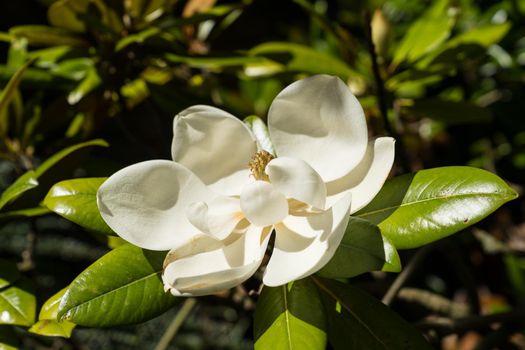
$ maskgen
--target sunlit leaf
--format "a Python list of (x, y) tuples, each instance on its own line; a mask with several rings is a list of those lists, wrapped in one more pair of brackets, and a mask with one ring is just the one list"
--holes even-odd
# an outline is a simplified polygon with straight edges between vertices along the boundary
[(21, 176), (0, 195), (0, 210), (8, 203), (14, 200), (18, 197), (23, 193), (37, 186), (38, 184), (36, 173), (31, 170)]
[(398, 45), (392, 61), (392, 65), (396, 66), (404, 61), (412, 62), (420, 58), (427, 53), (435, 49), (447, 39), (454, 24), (454, 19), (447, 14), (448, 0), (440, 0), (435, 2), (433, 6), (424, 14), (419, 19), (412, 23), (402, 40)]
[(100, 186), (105, 180), (105, 178), (82, 178), (62, 181), (54, 185), (50, 190), (42, 203), (51, 210), (69, 220), (87, 229), (106, 234), (113, 234), (113, 231), (109, 228), (100, 215), (97, 205), (96, 194)]
[(382, 233), (399, 249), (415, 248), (442, 238), (457, 232), (481, 220), (505, 203), (517, 197), (516, 193), (499, 177), (487, 171), (470, 167), (457, 166), (428, 169), (419, 171), (413, 174), (407, 174), (387, 181), (373, 201), (355, 215), (379, 225)]
[(74, 323), (67, 321), (57, 321), (58, 307), (61, 300), (68, 288), (64, 288), (46, 301), (42, 306), (37, 322), (28, 330), (30, 332), (46, 336), (57, 336), (66, 338), (70, 337), (72, 332), (75, 327)]
[(15, 283), (0, 291), (0, 324), (5, 324), (25, 326), (29, 326), (33, 324), (36, 312), (36, 301), (31, 283), (28, 279), (22, 278)]
[(103, 327), (136, 323), (145, 321), (157, 316), (172, 307), (178, 299), (164, 291), (161, 279), (162, 266), (166, 253), (143, 250), (137, 247), (127, 244), (116, 248), (105, 255), (82, 272), (71, 284), (61, 300), (58, 313), (59, 319), (71, 321), (79, 325), (94, 327)]
[(322, 305), (316, 288), (309, 279), (304, 279), (279, 287), (264, 287), (258, 302), (255, 314), (254, 328), (255, 350), (274, 349), (301, 349), (324, 350), (326, 345), (325, 318)]

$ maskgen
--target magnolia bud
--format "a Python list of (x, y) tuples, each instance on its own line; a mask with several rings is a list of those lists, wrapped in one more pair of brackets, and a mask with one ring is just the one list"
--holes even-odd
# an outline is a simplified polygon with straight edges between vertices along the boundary
[(373, 17), (371, 21), (372, 36), (372, 40), (375, 47), (376, 52), (379, 57), (383, 57), (387, 54), (391, 38), (391, 26), (388, 20), (381, 9), (377, 9), (374, 13)]

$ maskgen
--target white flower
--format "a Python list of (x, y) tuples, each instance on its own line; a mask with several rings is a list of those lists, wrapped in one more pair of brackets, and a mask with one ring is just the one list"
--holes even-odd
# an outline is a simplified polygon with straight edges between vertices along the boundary
[(112, 175), (98, 190), (98, 204), (102, 217), (119, 236), (137, 246), (153, 250), (168, 250), (162, 278), (166, 289), (175, 295), (205, 295), (236, 286), (250, 277), (262, 263), (271, 234), (275, 229), (275, 243), (263, 279), (265, 285), (276, 286), (305, 277), (316, 272), (330, 260), (343, 237), (350, 215), (370, 202), (382, 186), (392, 166), (394, 158), (394, 139), (382, 137), (369, 142), (365, 117), (360, 104), (340, 79), (324, 75), (318, 75), (294, 83), (283, 90), (272, 103), (268, 117), (269, 132), (277, 157), (258, 149), (254, 136), (246, 125), (227, 112), (208, 106), (192, 106), (174, 118), (173, 161), (153, 160), (131, 165)]

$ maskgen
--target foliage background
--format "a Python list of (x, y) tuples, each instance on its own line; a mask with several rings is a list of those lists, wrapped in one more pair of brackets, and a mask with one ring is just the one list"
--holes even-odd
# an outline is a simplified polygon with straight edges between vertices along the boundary
[[(310, 73), (336, 74), (346, 81), (364, 105), (372, 135), (394, 134), (399, 142), (396, 173), (447, 165), (469, 165), (487, 169), (499, 175), (521, 192), (525, 170), (525, 120), (523, 116), (525, 91), (525, 2), (520, 0), (494, 1), (397, 1), (280, 1), (274, 0), (216, 1), (68, 1), (20, 0), (0, 3), (0, 82), (4, 85), (27, 60), (37, 58), (25, 72), (9, 106), (0, 111), (0, 188), (5, 188), (22, 174), (68, 146), (100, 137), (111, 147), (94, 147), (63, 160), (40, 181), (39, 190), (8, 204), (0, 215), (0, 253), (3, 260), (17, 263), (22, 274), (31, 279), (38, 306), (65, 286), (88, 265), (109, 250), (107, 240), (55, 215), (21, 216), (12, 212), (37, 206), (51, 185), (65, 178), (107, 176), (125, 165), (148, 159), (169, 157), (172, 117), (187, 106), (199, 103), (216, 105), (241, 118), (254, 114), (264, 118), (274, 96), (287, 84)], [(523, 200), (519, 199), (498, 210), (495, 215), (465, 231), (425, 248), (416, 270), (392, 307), (410, 322), (418, 323), (431, 313), (454, 317), (468, 304), (475, 315), (522, 308), (525, 287), (525, 233)], [(172, 349), (251, 348), (253, 298), (240, 288), (227, 295), (202, 298), (171, 345)], [(23, 349), (153, 349), (177, 312), (177, 307), (143, 325), (106, 329), (76, 329), (70, 339), (44, 337), (27, 332), (27, 328), (0, 326), (0, 333), (13, 331)], [(507, 348), (525, 348), (522, 323), (513, 323), (503, 336), (482, 328), (427, 332), (437, 347), (448, 349), (490, 348), (492, 338)], [(354, 282), (381, 298), (395, 275), (376, 273), (359, 276)], [(371, 18), (380, 80), (374, 72), (367, 28)], [(405, 265), (416, 252), (402, 251), (402, 260)]]

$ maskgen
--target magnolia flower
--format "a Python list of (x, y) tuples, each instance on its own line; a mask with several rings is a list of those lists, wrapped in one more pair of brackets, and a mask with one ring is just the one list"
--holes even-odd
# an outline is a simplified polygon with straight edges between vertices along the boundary
[(394, 158), (394, 138), (382, 137), (369, 142), (364, 113), (358, 101), (339, 78), (322, 75), (318, 75), (290, 84), (273, 100), (268, 117), (268, 130), (275, 152), (275, 156), (259, 147), (253, 134), (245, 124), (227, 112), (208, 106), (192, 106), (175, 117), (173, 127), (172, 160), (151, 160), (129, 166), (112, 175), (98, 190), (98, 204), (102, 217), (117, 234), (132, 244), (151, 250), (169, 250), (165, 260), (162, 277), (166, 290), (177, 296), (210, 294), (238, 285), (253, 275), (262, 263), (271, 235), (275, 232), (274, 246), (263, 276), (264, 285), (279, 286), (315, 273), (330, 260), (343, 237), (350, 215), (370, 202), (382, 186), (392, 166)]

